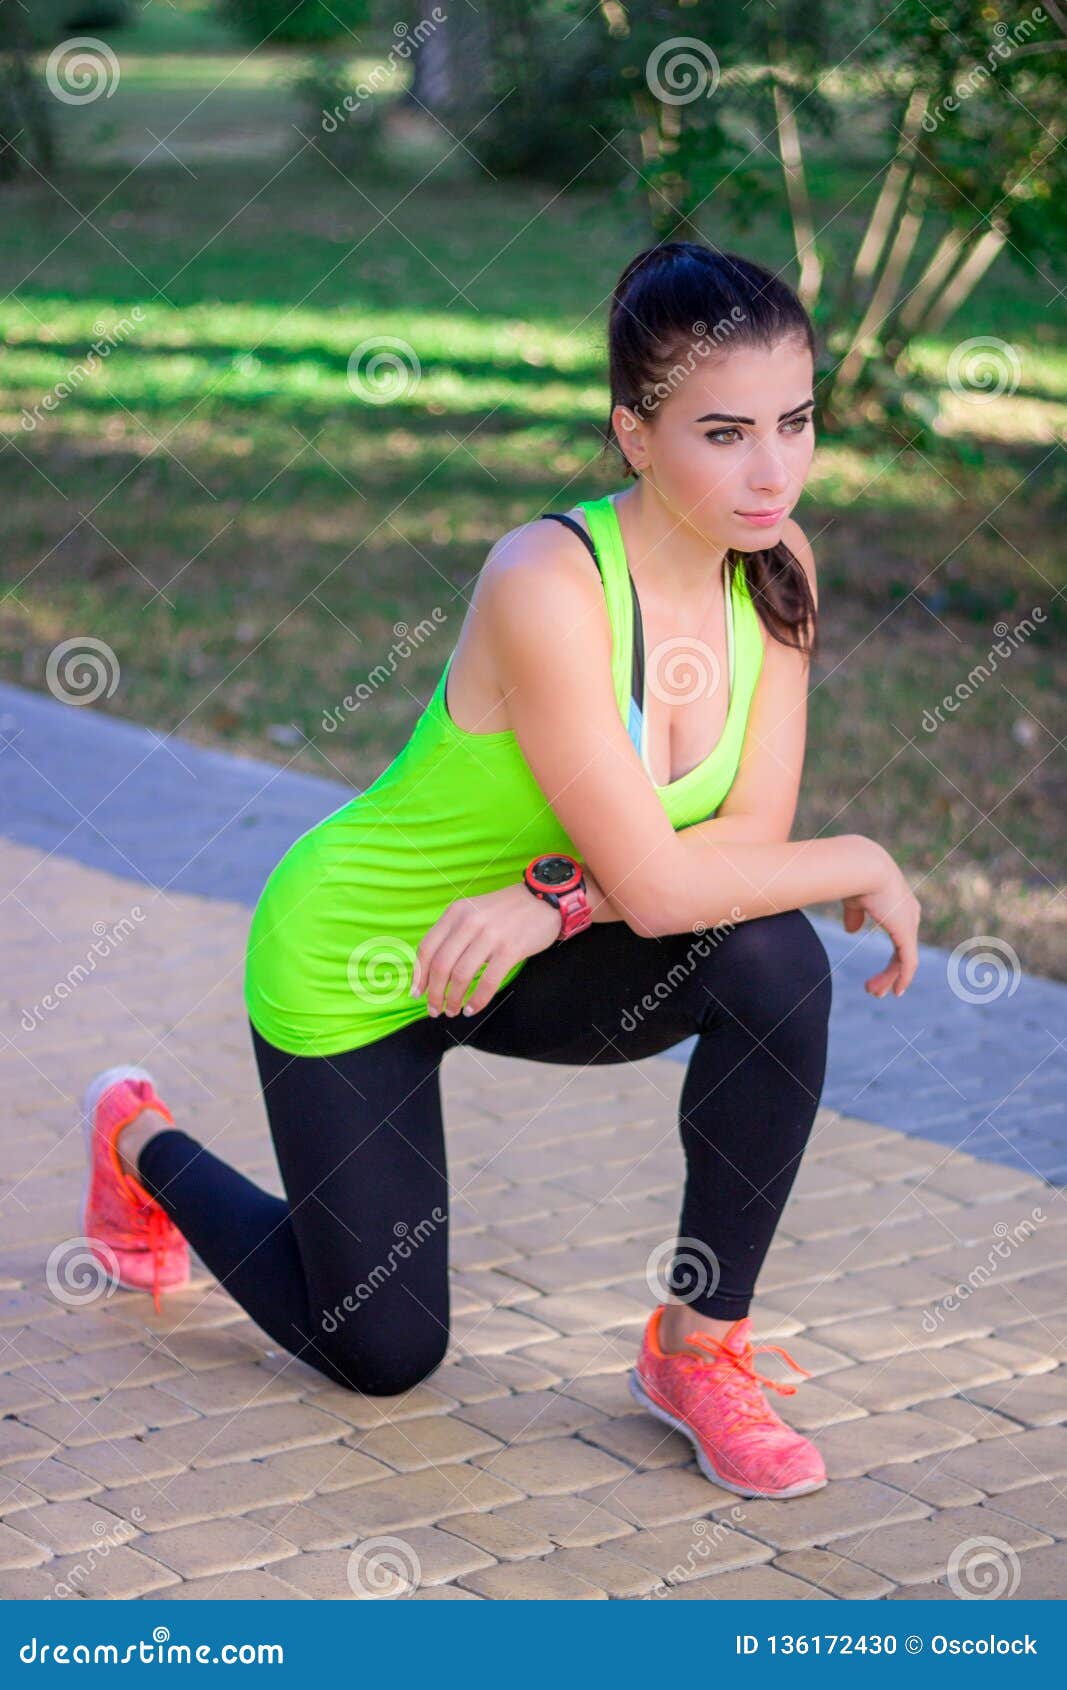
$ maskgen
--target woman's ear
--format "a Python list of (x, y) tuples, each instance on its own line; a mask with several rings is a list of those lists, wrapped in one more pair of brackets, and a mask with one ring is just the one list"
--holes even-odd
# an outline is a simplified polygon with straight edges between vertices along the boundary
[(636, 474), (647, 466), (648, 457), (644, 434), (644, 426), (631, 407), (619, 404), (612, 411), (612, 425), (622, 452)]

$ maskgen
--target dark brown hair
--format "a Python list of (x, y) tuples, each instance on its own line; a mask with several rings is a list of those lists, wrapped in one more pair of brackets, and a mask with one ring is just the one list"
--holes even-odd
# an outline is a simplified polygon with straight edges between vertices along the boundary
[[(611, 412), (620, 403), (647, 417), (653, 416), (687, 362), (691, 370), (693, 354), (723, 361), (734, 348), (757, 346), (770, 349), (784, 339), (797, 338), (816, 356), (815, 334), (810, 317), (793, 289), (765, 268), (738, 255), (693, 242), (665, 242), (641, 251), (624, 268), (613, 290), (608, 327), (611, 403), (605, 435), (605, 452), (615, 448), (622, 456), (624, 475), (636, 477), (610, 423)], [(741, 562), (754, 605), (772, 637), (813, 657), (817, 649), (817, 614), (805, 570), (784, 541), (760, 550), (727, 553), (731, 578)]]

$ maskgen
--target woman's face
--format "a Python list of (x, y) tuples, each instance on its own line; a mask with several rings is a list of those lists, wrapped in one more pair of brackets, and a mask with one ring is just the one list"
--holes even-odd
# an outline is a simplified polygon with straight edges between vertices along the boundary
[[(675, 360), (676, 384), (646, 421), (640, 409), (617, 406), (612, 418), (630, 462), (652, 486), (679, 523), (689, 525), (711, 544), (746, 552), (774, 545), (805, 484), (813, 453), (813, 361), (805, 343), (790, 337), (770, 348), (740, 347), (724, 355), (721, 347), (702, 358), (698, 351)], [(770, 512), (767, 520), (755, 520), (758, 514)]]

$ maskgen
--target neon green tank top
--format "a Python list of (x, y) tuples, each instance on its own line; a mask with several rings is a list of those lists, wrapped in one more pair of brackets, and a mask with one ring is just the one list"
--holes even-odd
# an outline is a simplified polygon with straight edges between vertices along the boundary
[[(426, 997), (409, 995), (416, 948), (450, 903), (517, 883), (533, 857), (558, 852), (580, 855), (540, 790), (512, 729), (480, 734), (460, 728), (449, 716), (444, 698), (451, 656), (406, 745), (372, 785), (299, 836), (271, 872), (252, 915), (243, 991), (250, 1021), (267, 1041), (290, 1054), (331, 1055), (372, 1042), (426, 1015)], [(678, 780), (654, 787), (675, 830), (711, 817), (731, 788), (739, 763), (750, 706), (762, 664), (763, 640), (741, 560), (731, 577), (724, 561), (730, 688), (726, 728), (710, 755)], [(635, 672), (636, 601), (612, 494), (580, 504), (596, 549), (612, 633), (612, 678), (621, 717), (647, 769), (642, 682), (638, 700), (631, 697)], [(512, 981), (528, 959), (522, 959), (505, 975), (501, 988)]]

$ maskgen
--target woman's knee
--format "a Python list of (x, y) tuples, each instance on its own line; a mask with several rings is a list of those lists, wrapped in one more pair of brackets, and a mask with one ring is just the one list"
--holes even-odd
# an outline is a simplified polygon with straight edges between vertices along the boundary
[(336, 1382), (354, 1391), (377, 1396), (395, 1396), (411, 1389), (433, 1373), (443, 1360), (448, 1347), (448, 1334), (434, 1331), (423, 1334), (414, 1333), (406, 1327), (376, 1325), (374, 1330), (361, 1325), (359, 1316), (320, 1339), (317, 1346), (320, 1361), (325, 1362)]
[(811, 1005), (810, 1014), (828, 1018), (832, 996), (832, 972), (830, 960), (824, 944), (810, 919), (804, 911), (797, 909), (771, 919), (782, 923), (784, 938), (783, 951), (786, 970), (792, 978), (798, 1003)]
[(826, 949), (808, 916), (798, 909), (740, 923), (725, 937), (717, 967), (712, 957), (707, 979), (711, 1009), (716, 1004), (755, 1027), (768, 1031), (788, 1020), (794, 1027), (810, 1027), (828, 1022), (832, 996), (831, 968)]

